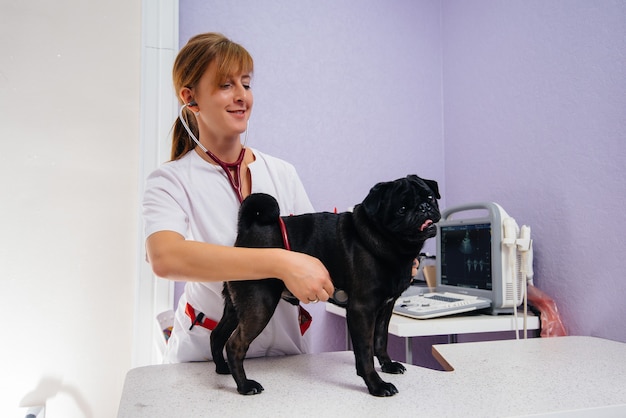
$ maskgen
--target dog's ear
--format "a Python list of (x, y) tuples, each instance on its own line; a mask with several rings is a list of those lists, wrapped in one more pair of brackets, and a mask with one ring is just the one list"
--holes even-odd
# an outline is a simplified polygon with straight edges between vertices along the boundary
[(367, 197), (363, 200), (362, 205), (368, 215), (373, 215), (377, 213), (382, 202), (381, 195), (383, 194), (384, 184), (386, 184), (381, 182), (372, 187)]
[(420, 182), (420, 180), (424, 182), (431, 190), (436, 198), (439, 199), (441, 198), (438, 187), (438, 183), (434, 180), (424, 179), (416, 175), (412, 174), (407, 176), (407, 180), (414, 182)]
[(434, 180), (422, 179), (426, 184), (434, 193), (436, 198), (439, 199), (441, 198), (438, 187), (438, 183)]

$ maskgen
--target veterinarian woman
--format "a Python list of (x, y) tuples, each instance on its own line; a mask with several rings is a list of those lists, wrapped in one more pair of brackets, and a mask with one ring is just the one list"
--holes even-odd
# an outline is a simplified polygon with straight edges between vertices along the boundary
[[(180, 116), (174, 125), (171, 160), (148, 176), (143, 204), (147, 257), (155, 274), (162, 278), (187, 282), (175, 314), (175, 321), (166, 356), (166, 363), (210, 360), (210, 331), (221, 318), (223, 307), (222, 290), (224, 281), (260, 279), (274, 277), (281, 279), (289, 290), (303, 303), (326, 301), (334, 289), (327, 270), (318, 259), (303, 254), (280, 249), (253, 249), (232, 247), (235, 241), (238, 211), (241, 201), (252, 192), (262, 192), (272, 195), (278, 200), (282, 215), (312, 212), (313, 208), (294, 167), (283, 161), (246, 146), (242, 140), (253, 106), (252, 81), (253, 59), (243, 47), (216, 33), (196, 35), (181, 49), (174, 63), (173, 80), (180, 104)], [(307, 353), (306, 329), (308, 325), (306, 312), (282, 300), (272, 320), (250, 347), (247, 357)]]

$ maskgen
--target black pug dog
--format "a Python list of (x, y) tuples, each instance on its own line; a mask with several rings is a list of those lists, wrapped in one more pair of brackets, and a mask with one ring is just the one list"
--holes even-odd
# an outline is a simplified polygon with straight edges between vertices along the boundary
[[(412, 264), (427, 239), (436, 236), (436, 223), (441, 219), (437, 201), (440, 197), (437, 182), (410, 175), (404, 178), (375, 185), (361, 204), (355, 206), (353, 212), (335, 213), (316, 213), (283, 217), (291, 249), (317, 257), (328, 270), (336, 289), (333, 302), (346, 307), (347, 323), (355, 354), (357, 374), (363, 378), (371, 395), (391, 396), (399, 392), (394, 385), (383, 381), (375, 369), (373, 357), (377, 356), (383, 372), (399, 374), (406, 370), (402, 364), (392, 361), (387, 352), (388, 327), (395, 301), (410, 285)], [(271, 318), (285, 288), (282, 280), (271, 278), (264, 280), (226, 282), (224, 288), (225, 306), (223, 316), (211, 335), (211, 350), (218, 374), (232, 374), (240, 394), (257, 394), (264, 389), (257, 381), (247, 379), (243, 363), (249, 345), (263, 330)], [(250, 247), (285, 247), (279, 221), (279, 209), (275, 198), (265, 194), (251, 194), (240, 207), (237, 246)], [(224, 360), (223, 351), (225, 345), (228, 363)], [(347, 301), (341, 299), (338, 294), (347, 295)], [(238, 311), (237, 306), (246, 306)]]

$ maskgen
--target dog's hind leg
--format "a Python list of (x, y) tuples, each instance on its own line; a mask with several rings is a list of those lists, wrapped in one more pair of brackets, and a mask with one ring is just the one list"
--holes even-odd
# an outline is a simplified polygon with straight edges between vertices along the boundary
[(226, 342), (236, 328), (238, 323), (237, 314), (230, 297), (227, 283), (225, 283), (223, 293), (225, 305), (222, 317), (220, 321), (212, 332), (210, 339), (212, 356), (216, 367), (216, 373), (221, 374), (230, 374), (230, 370), (223, 353)]
[(397, 374), (405, 373), (406, 369), (401, 363), (392, 361), (387, 351), (388, 337), (388, 328), (395, 301), (394, 299), (386, 304), (382, 310), (377, 315), (374, 336), (374, 354), (378, 359), (381, 366), (381, 370), (386, 373)]
[(237, 283), (232, 282), (231, 293), (235, 307), (244, 307), (237, 310), (239, 320), (236, 328), (226, 343), (226, 351), (231, 373), (237, 385), (237, 389), (239, 393), (247, 395), (262, 393), (263, 387), (257, 382), (247, 378), (243, 365), (246, 354), (251, 343), (263, 330), (269, 322), (280, 300), (283, 287), (282, 282), (276, 279), (270, 279), (261, 281), (249, 282), (241, 286)]

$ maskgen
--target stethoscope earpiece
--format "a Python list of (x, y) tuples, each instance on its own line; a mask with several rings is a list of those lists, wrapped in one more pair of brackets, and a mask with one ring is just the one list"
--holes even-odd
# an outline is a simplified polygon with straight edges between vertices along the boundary
[(189, 102), (189, 104), (188, 102), (186, 106), (189, 107), (193, 106), (197, 106), (197, 102), (196, 102), (193, 100)]

